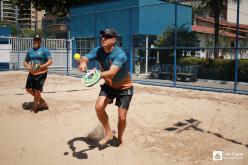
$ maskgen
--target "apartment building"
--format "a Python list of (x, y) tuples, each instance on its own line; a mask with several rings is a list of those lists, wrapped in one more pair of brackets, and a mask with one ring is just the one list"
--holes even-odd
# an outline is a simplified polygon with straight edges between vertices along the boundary
[(68, 27), (68, 17), (56, 17), (54, 16), (50, 13), (46, 13), (43, 19), (43, 31), (46, 32), (46, 36), (52, 38), (65, 38), (67, 37)]
[(0, 3), (0, 15), (1, 21), (4, 21), (14, 23), (16, 20), (15, 8), (14, 7), (12, 4), (10, 4), (9, 0), (1, 0)]
[[(37, 11), (33, 8), (31, 4), (28, 7), (25, 3), (25, 11), (21, 13), (20, 13), (18, 8), (17, 7), (18, 15), (18, 23), (21, 28), (26, 28), (35, 29), (35, 23), (37, 19), (38, 24), (37, 22), (36, 26), (37, 24), (37, 29), (41, 29), (42, 28), (42, 24), (40, 23), (45, 13), (45, 11)], [(16, 10), (15, 6), (12, 5), (9, 0), (1, 0), (0, 7), (0, 15), (1, 21), (12, 23), (15, 23), (16, 21)]]

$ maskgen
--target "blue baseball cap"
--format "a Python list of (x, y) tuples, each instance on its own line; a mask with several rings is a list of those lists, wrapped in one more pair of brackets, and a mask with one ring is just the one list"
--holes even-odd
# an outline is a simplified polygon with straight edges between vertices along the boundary
[(101, 29), (100, 34), (103, 35), (108, 35), (112, 37), (113, 38), (117, 38), (117, 33), (114, 29), (110, 28), (106, 28), (108, 29), (102, 30)]

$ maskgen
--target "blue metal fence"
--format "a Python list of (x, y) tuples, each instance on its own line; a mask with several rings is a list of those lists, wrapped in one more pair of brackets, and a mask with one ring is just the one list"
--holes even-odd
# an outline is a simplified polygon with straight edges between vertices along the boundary
[[(227, 30), (220, 29), (220, 40), (221, 44), (217, 47), (214, 47), (214, 27), (214, 21), (210, 18), (195, 18), (191, 21), (192, 15), (191, 7), (186, 4), (182, 1), (174, 1), (174, 3), (164, 2), (149, 4), (142, 4), (126, 2), (126, 6), (118, 6), (125, 1), (121, 0), (110, 9), (105, 9), (104, 4), (98, 3), (99, 10), (103, 8), (106, 10), (98, 11), (92, 11), (93, 6), (77, 7), (71, 10), (70, 17), (65, 18), (63, 23), (67, 23), (67, 41), (66, 54), (63, 59), (67, 61), (66, 65), (63, 70), (51, 70), (54, 72), (67, 75), (80, 76), (81, 74), (77, 69), (78, 63), (72, 59), (72, 55), (77, 52), (82, 55), (99, 45), (99, 37), (98, 31), (105, 27), (109, 27), (120, 28), (118, 39), (118, 45), (124, 49), (128, 56), (130, 71), (133, 81), (139, 83), (152, 85), (167, 86), (202, 90), (248, 94), (248, 18), (247, 24), (239, 22), (246, 19), (239, 13), (245, 13), (240, 9), (244, 8), (243, 4), (238, 0), (236, 4), (236, 9), (235, 22), (231, 23), (227, 20), (221, 23), (225, 25)], [(52, 22), (43, 21), (43, 32), (47, 38), (52, 33), (47, 33)], [(149, 17), (153, 15), (152, 11), (156, 11), (156, 17), (155, 21), (144, 17)], [(211, 26), (203, 25), (198, 21), (207, 20)], [(91, 67), (97, 66), (97, 62), (92, 62)], [(159, 33), (162, 24), (165, 30)], [(216, 52), (218, 52), (218, 58), (216, 58)], [(125, 20), (123, 25), (121, 20)], [(185, 24), (184, 20), (190, 24)], [(160, 41), (159, 37), (164, 37)], [(169, 10), (160, 10), (165, 8)]]

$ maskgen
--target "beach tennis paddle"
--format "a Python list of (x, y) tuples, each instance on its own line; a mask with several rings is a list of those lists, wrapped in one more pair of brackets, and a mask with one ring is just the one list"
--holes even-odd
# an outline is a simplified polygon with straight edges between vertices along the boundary
[(84, 72), (82, 78), (82, 83), (84, 86), (89, 87), (95, 85), (100, 79), (100, 71), (98, 70), (88, 70)]
[(38, 62), (33, 60), (31, 61), (30, 62), (32, 69), (33, 70), (38, 70), (39, 69), (41, 64)]

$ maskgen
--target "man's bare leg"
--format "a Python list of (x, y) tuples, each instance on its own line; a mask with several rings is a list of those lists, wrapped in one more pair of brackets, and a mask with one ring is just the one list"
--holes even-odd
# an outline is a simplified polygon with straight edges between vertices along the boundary
[(122, 139), (124, 132), (124, 131), (126, 127), (126, 118), (128, 110), (126, 109), (120, 108), (119, 106), (118, 111), (118, 146), (122, 145), (123, 143), (123, 137)]
[(40, 90), (34, 90), (34, 101), (33, 110), (32, 108), (33, 112), (37, 113), (38, 112), (39, 104), (41, 99), (41, 95), (40, 92), (41, 94)]
[(107, 97), (103, 96), (99, 96), (97, 99), (96, 103), (95, 108), (97, 115), (97, 116), (99, 120), (103, 126), (105, 130), (106, 134), (106, 135), (103, 139), (99, 141), (99, 144), (102, 145), (106, 144), (108, 141), (113, 139), (113, 132), (111, 130), (109, 122), (108, 116), (105, 110), (106, 107), (110, 100)]
[[(40, 100), (38, 104), (38, 107), (43, 106), (47, 106), (47, 104), (45, 100), (41, 97), (41, 93), (40, 95)], [(30, 88), (27, 88), (26, 91), (34, 97), (35, 97), (34, 92), (34, 90)]]

